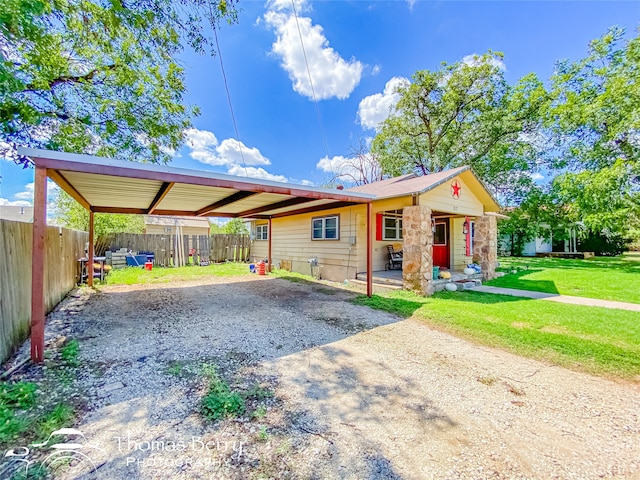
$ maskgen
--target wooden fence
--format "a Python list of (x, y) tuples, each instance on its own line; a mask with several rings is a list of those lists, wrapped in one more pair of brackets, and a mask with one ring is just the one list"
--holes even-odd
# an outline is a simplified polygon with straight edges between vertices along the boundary
[[(28, 336), (31, 310), (31, 284), (32, 224), (28, 223), (0, 220), (0, 361), (5, 361)], [(45, 307), (47, 312), (51, 311), (77, 282), (78, 266), (77, 259), (83, 256), (85, 244), (88, 240), (88, 233), (47, 226), (46, 242), (45, 287)]]
[(218, 234), (210, 236), (203, 235), (137, 234), (120, 233), (106, 235), (97, 239), (95, 247), (96, 255), (101, 256), (108, 250), (114, 251), (125, 248), (134, 252), (154, 252), (154, 264), (158, 266), (179, 266), (188, 263), (193, 263), (197, 264), (202, 261), (214, 262), (235, 261), (244, 262), (249, 260), (250, 252), (250, 240), (248, 235)]

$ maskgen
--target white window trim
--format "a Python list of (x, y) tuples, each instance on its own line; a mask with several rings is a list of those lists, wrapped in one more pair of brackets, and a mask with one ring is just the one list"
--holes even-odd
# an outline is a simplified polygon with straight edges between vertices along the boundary
[(256, 225), (256, 240), (264, 241), (268, 240), (268, 224), (259, 224), (261, 225)]
[[(328, 216), (316, 217), (311, 218), (311, 241), (340, 241), (340, 215), (326, 215)], [(326, 238), (326, 220), (336, 218), (336, 238)], [(313, 228), (315, 220), (322, 220), (322, 238), (315, 238), (314, 235), (314, 228)]]
[[(382, 239), (385, 241), (397, 241), (403, 239), (402, 234), (402, 227), (398, 226), (402, 222), (402, 218), (395, 215), (383, 215), (382, 220)], [(395, 230), (396, 230), (396, 237), (386, 237), (386, 220), (391, 219), (395, 220), (396, 224)]]

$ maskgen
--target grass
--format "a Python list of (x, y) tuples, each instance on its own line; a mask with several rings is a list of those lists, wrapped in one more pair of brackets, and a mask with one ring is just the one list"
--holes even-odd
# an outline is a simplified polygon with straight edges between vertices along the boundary
[(423, 297), (404, 291), (397, 291), (386, 295), (375, 295), (369, 299), (363, 295), (356, 297), (355, 303), (394, 313), (406, 318), (412, 316), (438, 329), (449, 332), (481, 344), (502, 348), (519, 355), (538, 359), (589, 373), (633, 379), (638, 379), (640, 374), (640, 313), (629, 311), (572, 305), (476, 292), (443, 292), (430, 297)]
[[(636, 303), (640, 303), (640, 256), (629, 254), (618, 257), (598, 257), (586, 260), (552, 258), (518, 257), (505, 257), (500, 259), (500, 270), (508, 272), (505, 276), (486, 283), (487, 285), (599, 299)], [(510, 273), (515, 269), (518, 273)]]
[(106, 284), (111, 285), (129, 285), (145, 283), (164, 283), (176, 281), (186, 281), (193, 280), (205, 277), (223, 277), (244, 275), (249, 273), (249, 265), (244, 263), (229, 262), (221, 264), (213, 264), (205, 267), (195, 266), (173, 267), (164, 268), (162, 267), (155, 267), (150, 271), (136, 267), (129, 267), (121, 269), (112, 270), (106, 279)]

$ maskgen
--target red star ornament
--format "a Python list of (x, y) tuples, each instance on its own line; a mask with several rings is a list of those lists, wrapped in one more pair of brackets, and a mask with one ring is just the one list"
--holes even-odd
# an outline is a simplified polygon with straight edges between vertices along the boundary
[(460, 196), (461, 192), (461, 186), (458, 180), (454, 180), (451, 185), (451, 191), (452, 197), (457, 200)]

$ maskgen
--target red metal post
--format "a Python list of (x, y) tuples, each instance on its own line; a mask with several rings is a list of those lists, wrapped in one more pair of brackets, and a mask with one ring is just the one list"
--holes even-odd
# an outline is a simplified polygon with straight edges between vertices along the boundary
[(87, 273), (87, 283), (89, 287), (93, 287), (93, 280), (94, 266), (93, 268), (94, 260), (94, 212), (90, 210), (89, 213), (89, 241), (88, 250)]
[(269, 272), (271, 271), (272, 257), (272, 221), (270, 217), (268, 220), (268, 256), (267, 254), (268, 261), (267, 268)]
[(372, 243), (371, 220), (371, 203), (366, 203), (366, 214), (367, 222), (366, 220), (367, 242), (367, 296), (370, 297), (372, 296)]
[(45, 302), (44, 292), (45, 282), (46, 236), (47, 169), (36, 165), (34, 181), (34, 211), (32, 245), (31, 325), (31, 358), (34, 363), (41, 363), (44, 359)]

